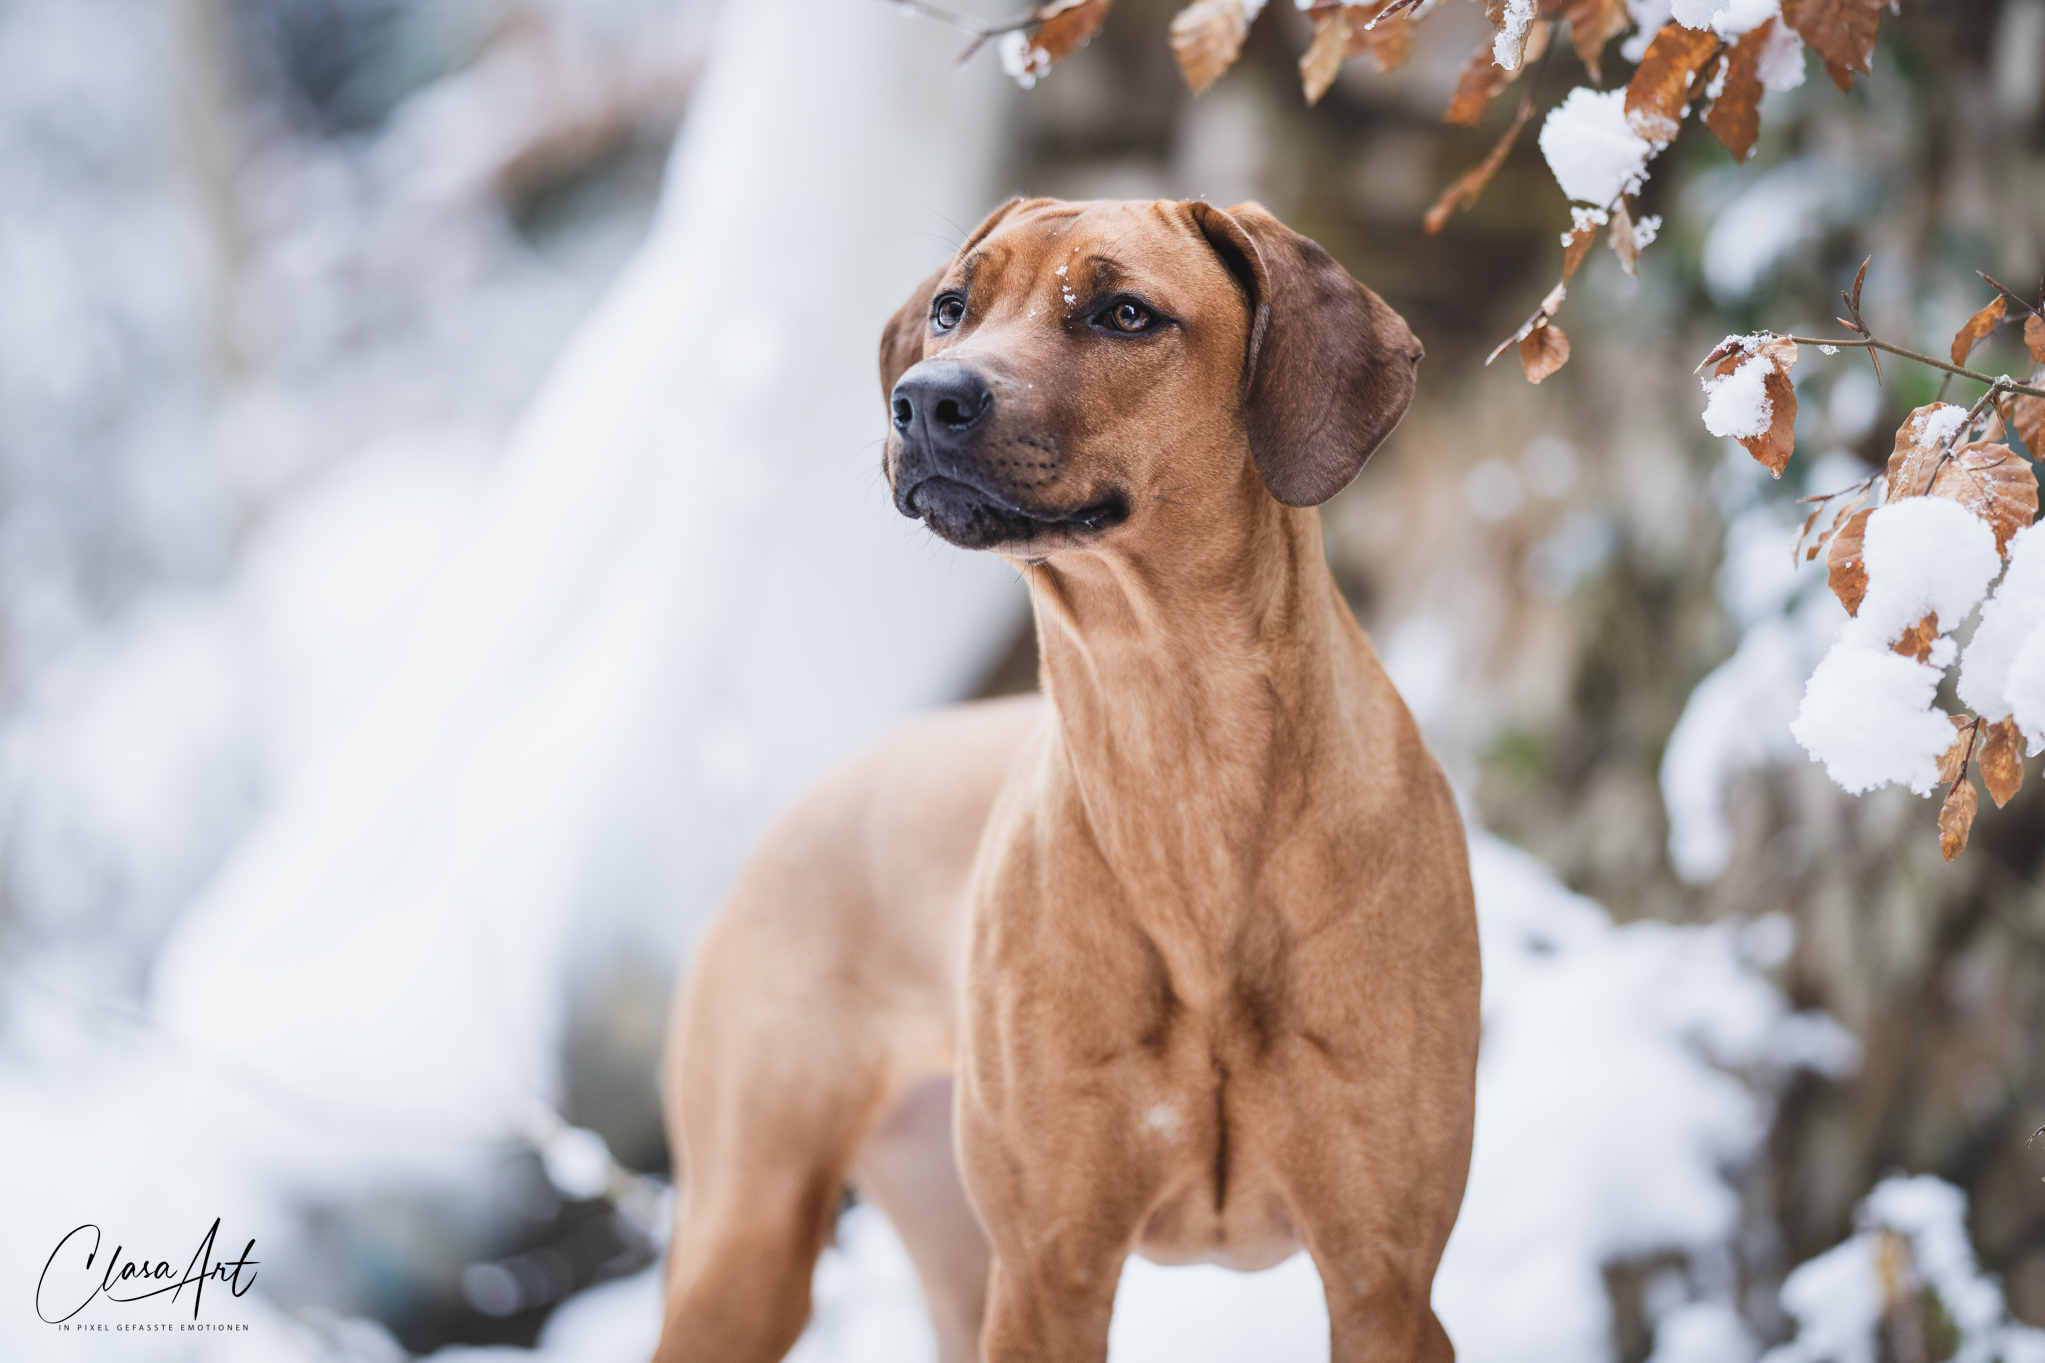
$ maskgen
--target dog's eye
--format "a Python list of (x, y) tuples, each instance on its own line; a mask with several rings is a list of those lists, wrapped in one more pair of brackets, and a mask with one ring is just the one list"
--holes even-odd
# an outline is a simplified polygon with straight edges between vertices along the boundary
[(933, 309), (933, 318), (940, 329), (949, 330), (958, 325), (965, 315), (966, 308), (963, 300), (955, 295), (947, 295), (938, 299)]
[(1109, 321), (1117, 330), (1125, 332), (1140, 332), (1148, 327), (1154, 319), (1148, 311), (1134, 302), (1124, 301), (1110, 309)]

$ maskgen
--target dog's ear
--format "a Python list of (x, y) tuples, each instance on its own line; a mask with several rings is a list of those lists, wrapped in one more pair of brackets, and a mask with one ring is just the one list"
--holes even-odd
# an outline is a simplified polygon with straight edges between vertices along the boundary
[[(953, 264), (949, 260), (915, 288), (883, 329), (879, 352), (880, 375), (884, 402), (890, 399), (894, 385), (907, 369), (922, 359), (932, 300), (939, 284)], [(971, 250), (1025, 201), (1018, 196), (999, 206), (985, 218), (954, 254), (953, 261)]]
[(1195, 200), (1189, 204), (1196, 225), (1248, 296), (1250, 329), (1241, 383), (1241, 399), (1252, 455), (1264, 483), (1276, 499), (1292, 507), (1317, 505), (1347, 486), (1406, 412), (1423, 348), (1401, 317), (1313, 241), (1285, 226), (1257, 203), (1243, 203), (1226, 210)]

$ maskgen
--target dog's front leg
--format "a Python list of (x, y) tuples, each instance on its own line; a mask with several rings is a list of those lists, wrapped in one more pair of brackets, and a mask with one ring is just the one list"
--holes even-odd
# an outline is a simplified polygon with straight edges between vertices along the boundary
[[(955, 1127), (963, 1181), (994, 1249), (984, 1341), (987, 1363), (1103, 1363), (1110, 1313), (1121, 1268), (1158, 1196), (1168, 1142), (1143, 1126), (1145, 1112), (1157, 1108), (1158, 1058), (1142, 1039), (1156, 1010), (1146, 962), (1132, 935), (1099, 912), (1069, 917), (1012, 898), (988, 905), (976, 925), (962, 1041)], [(1034, 886), (1039, 880), (1026, 868), (1000, 877), (1001, 887)]]
[(1102, 1363), (1106, 1356), (1110, 1316), (1120, 1273), (1146, 1209), (1148, 1180), (1141, 1169), (1111, 1169), (1116, 1143), (1088, 1133), (1101, 1117), (1054, 1101), (1045, 1105), (1046, 1120), (1017, 1126), (984, 1109), (975, 1113), (963, 1102), (960, 1147), (962, 1171), (995, 1246), (984, 1335), (984, 1363)]

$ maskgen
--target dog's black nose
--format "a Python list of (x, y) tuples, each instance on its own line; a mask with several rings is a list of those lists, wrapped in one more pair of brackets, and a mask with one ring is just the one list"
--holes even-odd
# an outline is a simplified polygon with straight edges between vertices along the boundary
[(966, 433), (990, 412), (994, 396), (980, 375), (968, 365), (952, 361), (935, 360), (918, 363), (900, 378), (890, 395), (894, 428), (906, 436), (916, 432), (939, 444), (949, 444)]

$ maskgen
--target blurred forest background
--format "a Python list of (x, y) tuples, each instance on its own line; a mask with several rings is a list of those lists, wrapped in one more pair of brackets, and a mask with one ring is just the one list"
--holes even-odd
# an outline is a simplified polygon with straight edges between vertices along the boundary
[[(1754, 1342), (1795, 1333), (1773, 1296), (1785, 1273), (1849, 1238), (1861, 1199), (1890, 1171), (1936, 1175), (1966, 1193), (1968, 1238), (2022, 1321), (2045, 1323), (2045, 1054), (2045, 780), (1981, 820), (1965, 857), (1941, 862), (1932, 803), (1899, 790), (1843, 795), (1785, 730), (1835, 618), (1820, 566), (1793, 565), (1794, 498), (1862, 479), (1937, 376), (1844, 354), (1799, 365), (1798, 459), (1780, 483), (1701, 427), (1694, 367), (1725, 332), (1831, 333), (1836, 293), (1870, 254), (1865, 307), (1878, 335), (1933, 352), (1989, 297), (1978, 269), (2027, 294), (2045, 269), (2045, 0), (1907, 0), (1883, 19), (1873, 74), (1844, 95), (1820, 76), (1766, 100), (1758, 149), (1742, 167), (1693, 121), (1659, 164), (1638, 211), (1665, 219), (1634, 280), (1600, 250), (1577, 277), (1566, 317), (1574, 361), (1538, 388), (1485, 358), (1549, 289), (1569, 211), (1528, 132), (1475, 209), (1427, 237), (1421, 214), (1499, 135), (1516, 95), (1471, 129), (1441, 122), (1462, 61), (1489, 31), (1480, 5), (1444, 0), (1399, 72), (1352, 61), (1313, 110), (1298, 93), (1308, 17), (1272, 4), (1230, 75), (1192, 99), (1165, 43), (1171, 0), (1119, 0), (1095, 41), (1023, 93), (984, 51), (954, 73), (959, 35), (871, 0), (774, 1), (736, 18), (709, 0), (0, 0), (0, 1119), (10, 1274), (80, 1220), (130, 1223), (167, 1180), (228, 1149), (164, 1215), (166, 1253), (236, 1207), (273, 1238), (267, 1286), (307, 1357), (399, 1358), (457, 1344), (532, 1344), (560, 1303), (653, 1261), (667, 1161), (653, 1079), (671, 970), (764, 818), (822, 764), (919, 705), (1034, 686), (1033, 635), (1013, 576), (931, 545), (875, 495), (881, 414), (870, 352), (888, 310), (1003, 196), (1255, 198), (1325, 246), (1410, 320), (1429, 352), (1406, 424), (1324, 515), (1336, 574), (1479, 821), (1620, 923), (1793, 927), (1760, 968), (1791, 1009), (1837, 1019), (1860, 1062), (1785, 1068), (1767, 1092), (1765, 1133), (1725, 1172), (1740, 1207), (1726, 1274)], [(1679, 1252), (1652, 1245), (1603, 1257), (1606, 1357), (1647, 1359)], [(1582, 78), (1563, 49), (1534, 96), (1544, 110)], [(52, 1343), (13, 1317), (0, 1328), (38, 1358)], [(728, 409), (779, 396), (772, 431)], [(395, 1079), (374, 1056), (438, 1056)], [(469, 1058), (508, 1035), (501, 1075)], [(869, 556), (891, 576), (829, 580)], [(2006, 331), (1982, 362), (2021, 363)]]

